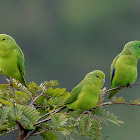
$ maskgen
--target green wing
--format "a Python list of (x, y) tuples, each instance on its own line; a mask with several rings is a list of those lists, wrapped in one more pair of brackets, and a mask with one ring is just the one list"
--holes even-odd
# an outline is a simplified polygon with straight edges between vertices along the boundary
[(110, 78), (111, 84), (115, 73), (115, 66), (116, 62), (120, 56), (120, 53), (113, 61), (111, 65), (110, 76)]
[(79, 83), (72, 91), (70, 95), (68, 96), (64, 102), (64, 104), (69, 104), (75, 101), (77, 98), (79, 94), (82, 90), (83, 87), (81, 83)]
[(25, 77), (25, 73), (24, 60), (24, 55), (21, 49), (19, 48), (17, 49), (15, 49), (17, 53), (17, 57), (18, 61), (17, 59), (17, 65), (20, 72), (21, 76), (20, 82), (25, 86), (26, 86)]
[[(111, 65), (110, 76), (111, 86), (112, 88), (112, 81), (115, 75), (115, 69), (116, 71), (115, 66), (116, 62), (121, 55), (120, 53), (113, 61)], [(114, 96), (116, 92), (119, 92), (117, 90), (113, 90), (108, 93), (110, 93), (108, 97), (108, 99), (110, 99)]]

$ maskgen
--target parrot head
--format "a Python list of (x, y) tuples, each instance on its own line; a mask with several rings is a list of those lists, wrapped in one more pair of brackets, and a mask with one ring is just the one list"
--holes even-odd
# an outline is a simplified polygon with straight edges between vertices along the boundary
[(104, 84), (105, 82), (105, 75), (102, 71), (98, 70), (95, 70), (91, 72), (86, 75), (85, 79), (89, 81), (91, 83), (97, 85), (95, 84), (100, 85), (101, 88)]
[(12, 46), (10, 44), (16, 43), (15, 42), (15, 40), (10, 36), (6, 34), (0, 34), (0, 47), (4, 48), (2, 49), (9, 47), (7, 46)]
[(0, 34), (0, 56), (4, 56), (8, 54), (9, 51), (7, 50), (10, 50), (14, 48), (16, 44), (15, 40), (10, 36), (6, 34)]
[(131, 54), (139, 58), (140, 58), (140, 41), (138, 41), (134, 40), (136, 41), (131, 41), (127, 43), (124, 47), (123, 52), (125, 52), (125, 54)]

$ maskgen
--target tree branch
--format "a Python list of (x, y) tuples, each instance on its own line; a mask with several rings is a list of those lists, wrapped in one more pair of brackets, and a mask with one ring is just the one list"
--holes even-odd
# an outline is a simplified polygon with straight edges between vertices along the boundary
[(32, 107), (35, 101), (45, 93), (43, 92), (41, 93), (31, 102), (30, 107)]
[(26, 136), (23, 140), (27, 140), (33, 135), (37, 132), (40, 127), (36, 127), (31, 133)]
[(116, 104), (120, 104), (129, 105), (133, 105), (140, 106), (140, 103), (133, 103), (119, 102), (105, 102), (107, 103), (103, 103), (97, 106), (90, 110), (88, 111), (93, 111), (93, 110), (102, 106), (106, 106)]
[(131, 87), (137, 85), (139, 85), (140, 83), (140, 82), (137, 82), (131, 85), (132, 86), (127, 85), (123, 86), (119, 85), (117, 87), (106, 90), (104, 93), (114, 90), (119, 90), (125, 87)]
[[(52, 113), (55, 114), (61, 111), (67, 107), (65, 106), (62, 107), (51, 112)], [(48, 117), (44, 120), (40, 121), (35, 124), (35, 125), (39, 125), (40, 124), (48, 121), (52, 119), (49, 117)], [(43, 118), (51, 113), (46, 113), (48, 114), (46, 114), (40, 118)]]
[(44, 130), (40, 132), (34, 133), (33, 136), (39, 135), (49, 130), (47, 129)]
[(102, 122), (95, 117), (95, 115), (94, 115), (89, 111), (84, 111), (83, 114), (88, 114), (93, 117), (96, 121), (102, 124), (106, 127), (106, 124)]

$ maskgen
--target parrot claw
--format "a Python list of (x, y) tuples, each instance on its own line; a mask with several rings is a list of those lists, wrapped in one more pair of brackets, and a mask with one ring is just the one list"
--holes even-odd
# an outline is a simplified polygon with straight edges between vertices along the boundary
[(128, 84), (126, 85), (127, 89), (129, 86), (131, 89), (132, 85), (133, 84)]

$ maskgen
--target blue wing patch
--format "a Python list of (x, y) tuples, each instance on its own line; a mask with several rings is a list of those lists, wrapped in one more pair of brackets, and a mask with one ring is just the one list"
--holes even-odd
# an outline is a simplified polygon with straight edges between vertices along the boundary
[(113, 78), (115, 74), (115, 67), (112, 72), (111, 83), (112, 83)]

